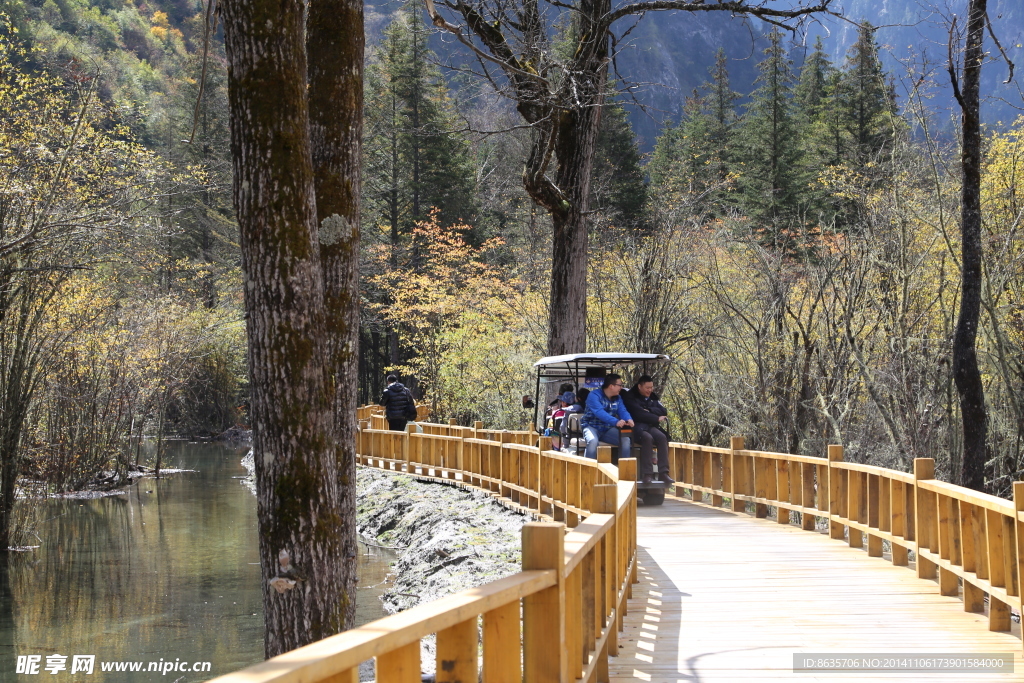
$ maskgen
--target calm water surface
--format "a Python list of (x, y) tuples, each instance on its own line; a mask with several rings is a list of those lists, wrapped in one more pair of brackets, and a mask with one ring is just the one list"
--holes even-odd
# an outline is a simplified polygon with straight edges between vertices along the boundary
[[(6, 575), (0, 574), (0, 681), (77, 682), (165, 681), (172, 683), (202, 681), (263, 660), (263, 624), (255, 498), (240, 480), (246, 473), (239, 463), (246, 450), (215, 444), (171, 443), (166, 466), (195, 470), (159, 479), (143, 479), (122, 495), (90, 500), (55, 500), (47, 502), (39, 530), (41, 548), (15, 556)], [(364, 623), (382, 616), (379, 599), (392, 555), (366, 547), (360, 558), (359, 622)], [(145, 673), (149, 662), (167, 661), (212, 662), (210, 673)], [(16, 655), (43, 655), (39, 675), (15, 674)], [(72, 655), (96, 655), (94, 675), (71, 674)], [(101, 672), (101, 662), (144, 662), (142, 673)], [(45, 670), (48, 655), (67, 655), (66, 670), (53, 674)]]

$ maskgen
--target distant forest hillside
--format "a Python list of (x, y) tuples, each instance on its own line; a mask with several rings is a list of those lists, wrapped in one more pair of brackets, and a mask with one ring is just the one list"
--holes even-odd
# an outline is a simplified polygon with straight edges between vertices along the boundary
[[(948, 93), (942, 16), (917, 13), (925, 0), (846, 0), (849, 16), (877, 27), (832, 21), (812, 25), (806, 39), (726, 17), (651, 12), (618, 41), (617, 68), (599, 125), (589, 197), (587, 335), (589, 349), (663, 352), (678, 360), (657, 383), (674, 419), (673, 437), (706, 444), (727, 444), (729, 434), (743, 434), (751, 448), (820, 455), (828, 443), (843, 443), (852, 461), (907, 468), (914, 457), (939, 457), (938, 470), (955, 482), (962, 452), (959, 410), (948, 359), (959, 295), (959, 148)], [(532, 362), (545, 354), (554, 243), (551, 219), (524, 190), (523, 169), (536, 135), (484, 79), (442, 65), (474, 66), (457, 42), (426, 25), (421, 4), (367, 4), (360, 272), (360, 402), (378, 401), (387, 373), (398, 372), (439, 417), (520, 428), (525, 414), (512, 396), (529, 393)], [(138, 187), (127, 193), (118, 233), (99, 255), (110, 267), (82, 272), (79, 299), (61, 289), (67, 311), (99, 299), (89, 287), (110, 290), (109, 322), (98, 332), (124, 341), (125, 357), (140, 356), (128, 344), (164, 332), (193, 340), (165, 362), (167, 379), (148, 381), (125, 419), (139, 435), (156, 422), (163, 432), (213, 433), (245, 418), (247, 389), (238, 234), (232, 207), (225, 60), (222, 41), (214, 30), (204, 71), (205, 6), (197, 0), (139, 3), (123, 0), (8, 0), (6, 7), (19, 37), (6, 43), (9, 62), (30, 76), (8, 79), (77, 105), (87, 92), (97, 136), (113, 150), (127, 142), (146, 146)], [(1024, 119), (1014, 115), (1022, 101), (987, 37), (990, 61), (983, 69), (986, 120), (1006, 125), (986, 132), (982, 196), (986, 235), (984, 314), (977, 333), (991, 423), (990, 491), (1005, 494), (1024, 473), (1024, 267), (1024, 221), (1016, 181), (1024, 167)], [(65, 401), (78, 351), (70, 349), (65, 365), (48, 371), (47, 410), (29, 420), (44, 453), (64, 432)], [(1020, 0), (992, 0), (992, 23), (1009, 56), (1024, 69)], [(18, 173), (54, 153), (26, 140)], [(148, 314), (132, 328), (125, 321), (126, 301)], [(37, 112), (25, 109), (23, 133), (35, 135)], [(63, 120), (52, 122), (55, 150), (59, 147)], [(565, 49), (556, 28), (549, 49)], [(181, 322), (167, 325), (164, 315), (176, 309)], [(920, 88), (915, 102), (906, 97), (907, 84)], [(96, 233), (79, 232), (76, 250)], [(100, 186), (97, 203), (115, 195)], [(903, 61), (913, 52), (932, 63)]]
[[(80, 59), (106, 73), (105, 84), (123, 99), (147, 104), (151, 116), (162, 115), (181, 83), (197, 79), (195, 54), (202, 49), (205, 6), (197, 0), (152, 0), (137, 3), (124, 0), (7, 0), (6, 10), (26, 37), (58, 46), (58, 55)], [(706, 13), (659, 12), (643, 17), (620, 44), (616, 63), (619, 85), (634, 85), (630, 93), (621, 97), (641, 152), (650, 152), (665, 122), (678, 123), (687, 96), (707, 82), (719, 47), (725, 51), (732, 86), (744, 99), (754, 88), (757, 61), (767, 45), (768, 24)], [(898, 100), (905, 95), (902, 83), (924, 74), (935, 81), (936, 91), (932, 105), (938, 110), (949, 110), (952, 102), (945, 66), (948, 19), (939, 4), (912, 0), (846, 0), (841, 4), (846, 17), (854, 21), (867, 20), (878, 27), (876, 36), (883, 65), (895, 80)], [(805, 34), (791, 36), (786, 46), (797, 68), (801, 65), (819, 36), (832, 63), (840, 65), (858, 33), (854, 24), (832, 17), (808, 25)], [(1004, 85), (1007, 74), (1006, 64), (993, 63), (983, 71), (983, 89), (989, 98), (983, 110), (985, 121), (1011, 123), (1020, 108), (1019, 82)], [(993, 26), (1009, 58), (1024, 69), (1024, 4), (1016, 0), (992, 0), (990, 7)], [(368, 44), (379, 42), (385, 25), (408, 3), (394, 0), (366, 3)], [(465, 63), (466, 55), (460, 46), (435, 32), (429, 43), (441, 62)], [(213, 37), (215, 52), (221, 49), (217, 35)], [(449, 81), (459, 80), (449, 72)]]

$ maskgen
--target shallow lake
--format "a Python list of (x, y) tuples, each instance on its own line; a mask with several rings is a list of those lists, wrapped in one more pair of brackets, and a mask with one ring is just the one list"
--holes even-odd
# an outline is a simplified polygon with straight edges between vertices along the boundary
[[(0, 681), (162, 681), (184, 683), (205, 680), (263, 660), (263, 624), (255, 497), (241, 482), (247, 471), (239, 463), (246, 450), (223, 445), (170, 442), (165, 466), (196, 471), (140, 480), (122, 495), (86, 500), (65, 499), (46, 501), (38, 530), (40, 547), (32, 552), (14, 553), (6, 577), (0, 572)], [(382, 616), (379, 599), (392, 557), (387, 551), (361, 546), (357, 619), (362, 624)], [(149, 662), (210, 662), (209, 672), (146, 673)], [(38, 675), (16, 675), (16, 655), (41, 655)], [(71, 674), (74, 655), (95, 655), (93, 675)], [(142, 662), (142, 673), (101, 671), (104, 662)], [(46, 667), (48, 655), (65, 655), (64, 669), (52, 674)]]

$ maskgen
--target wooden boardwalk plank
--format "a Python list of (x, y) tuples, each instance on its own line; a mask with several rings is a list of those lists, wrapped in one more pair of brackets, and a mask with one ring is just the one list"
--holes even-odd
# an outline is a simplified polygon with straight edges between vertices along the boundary
[[(940, 595), (937, 581), (917, 579), (914, 568), (898, 567), (823, 534), (669, 497), (663, 506), (638, 509), (639, 584), (634, 586), (617, 657), (610, 659), (610, 679), (617, 683), (626, 681), (723, 683), (735, 681), (925, 681), (1024, 681), (1024, 663), (1018, 623), (1012, 625), (1013, 633), (990, 633), (985, 614), (964, 613), (962, 601)], [(793, 654), (806, 653), (918, 653), (922, 655), (1005, 653), (1013, 655), (1015, 673), (983, 673), (793, 672)]]

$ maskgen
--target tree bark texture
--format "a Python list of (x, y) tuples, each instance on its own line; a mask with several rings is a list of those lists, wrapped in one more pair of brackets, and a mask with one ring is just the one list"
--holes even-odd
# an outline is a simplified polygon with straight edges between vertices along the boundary
[(358, 280), (364, 41), (362, 0), (310, 0), (307, 18), (307, 41), (310, 130), (321, 260), (324, 282), (328, 351), (335, 384), (334, 423), (341, 521), (341, 576), (344, 628), (351, 628), (355, 619), (358, 545), (356, 531), (356, 423), (359, 331)]
[(327, 364), (328, 345), (310, 149), (302, 2), (298, 0), (226, 0), (222, 6), (227, 54), (235, 203), (240, 230), (245, 289), (261, 564), (264, 582), (265, 648), (268, 658), (336, 633), (341, 629), (341, 520), (339, 508), (337, 459), (333, 442), (334, 388)]
[(962, 84), (957, 98), (961, 108), (962, 132), (963, 139), (961, 155), (962, 175), (961, 210), (962, 260), (961, 304), (953, 341), (953, 374), (959, 397), (962, 421), (964, 450), (961, 485), (980, 491), (984, 489), (987, 422), (983, 385), (977, 359), (976, 342), (979, 321), (982, 289), (981, 141), (980, 108), (980, 78), (983, 59), (983, 38), (986, 22), (986, 0), (970, 0)]

